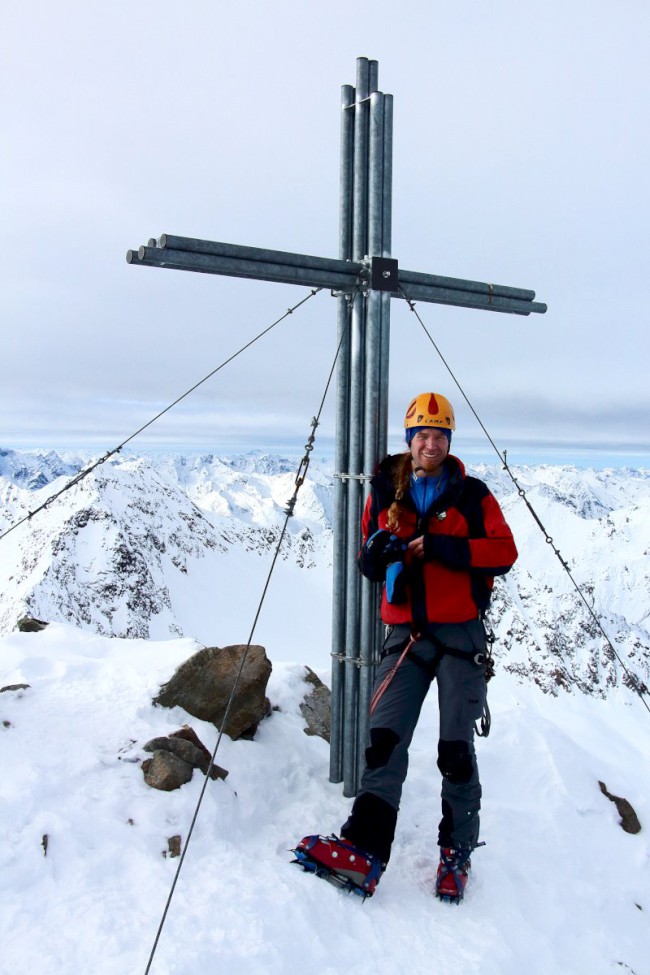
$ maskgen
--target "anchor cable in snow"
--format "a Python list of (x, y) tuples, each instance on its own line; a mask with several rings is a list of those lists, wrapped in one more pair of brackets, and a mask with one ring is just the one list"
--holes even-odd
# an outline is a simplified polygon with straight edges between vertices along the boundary
[(220, 364), (132, 434), (116, 447), (111, 450), (76, 475), (57, 492), (52, 495), (43, 503), (0, 534), (0, 541), (21, 525), (48, 507), (62, 495), (84, 479), (97, 468), (123, 449), (129, 443), (198, 388), (279, 324), (319, 292), (322, 288), (315, 288), (305, 297), (291, 307), (280, 317)]
[[(507, 450), (501, 453), (469, 399), (460, 383), (423, 321), (416, 308), (415, 304), (401, 288), (402, 295), (433, 346), (446, 369), (483, 431), (517, 490), (518, 496), (523, 500), (534, 520), (543, 534), (546, 542), (552, 549), (562, 566), (589, 615), (601, 634), (607, 645), (620, 664), (627, 678), (630, 687), (635, 690), (646, 709), (650, 714), (650, 707), (645, 697), (647, 690), (637, 676), (631, 672), (611, 641), (600, 620), (588, 602), (580, 586), (574, 577), (567, 562), (562, 556), (552, 537), (547, 531), (527, 496), (526, 491), (522, 488), (507, 462)], [(571, 682), (575, 681), (562, 660), (564, 671)]]
[(285, 518), (254, 618), (250, 632), (224, 713), (216, 742), (188, 831), (187, 836), (163, 912), (144, 974), (149, 973), (175, 890), (206, 790), (212, 768), (215, 762), (251, 645), (257, 624), (277, 561), (286, 532), (289, 520), (293, 515), (298, 493), (305, 480), (315, 437), (315, 432), (319, 424), (342, 344), (349, 326), (350, 314), (348, 314), (347, 328), (343, 329), (316, 416), (311, 419), (311, 433), (305, 446), (305, 453), (298, 466), (294, 483), (294, 491), (284, 510)]

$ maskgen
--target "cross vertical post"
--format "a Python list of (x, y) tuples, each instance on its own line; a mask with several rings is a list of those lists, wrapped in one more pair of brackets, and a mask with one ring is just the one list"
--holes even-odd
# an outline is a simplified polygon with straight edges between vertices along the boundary
[[(387, 421), (390, 293), (372, 290), (339, 297), (339, 338), (343, 343), (337, 371), (337, 408), (335, 466), (336, 488), (333, 568), (332, 655), (332, 699), (330, 780), (343, 783), (346, 796), (356, 795), (368, 730), (369, 704), (376, 657), (381, 634), (376, 589), (357, 572), (356, 557), (361, 542), (360, 522), (368, 478), (386, 449)], [(378, 92), (378, 62), (357, 59), (356, 87), (342, 87), (340, 226), (340, 259), (365, 262), (370, 255), (390, 257), (392, 174), (392, 96)]]

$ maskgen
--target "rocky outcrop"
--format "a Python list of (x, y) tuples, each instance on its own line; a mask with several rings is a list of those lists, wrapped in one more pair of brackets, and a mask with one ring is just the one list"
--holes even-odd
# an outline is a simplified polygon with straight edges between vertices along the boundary
[(38, 632), (44, 630), (49, 624), (46, 622), (30, 617), (25, 616), (18, 620), (17, 625), (17, 629), (21, 632)]
[(215, 764), (211, 764), (211, 755), (190, 726), (185, 726), (168, 736), (160, 736), (152, 739), (143, 746), (145, 751), (152, 753), (152, 758), (143, 760), (142, 767), (145, 781), (150, 787), (165, 791), (172, 791), (191, 780), (195, 767), (214, 780), (227, 778), (228, 771)]
[[(270, 713), (270, 703), (265, 694), (272, 667), (264, 648), (258, 645), (233, 645), (222, 648), (214, 647), (201, 649), (180, 666), (154, 699), (154, 704), (170, 708), (178, 706), (197, 718), (210, 722), (232, 738), (253, 737), (260, 721)], [(234, 687), (235, 689), (227, 716), (225, 715)]]
[(613, 795), (607, 789), (606, 784), (599, 780), (599, 786), (602, 793), (610, 800), (615, 803), (620, 819), (621, 828), (628, 833), (635, 834), (641, 831), (641, 825), (636, 813), (630, 802), (627, 799)]
[[(0, 689), (0, 693), (9, 692), (21, 692), (25, 690), (30, 689), (31, 685), (24, 683), (13, 684), (4, 686)], [(18, 695), (22, 697), (22, 694)]]
[(300, 711), (307, 724), (304, 730), (305, 734), (313, 736), (319, 736), (329, 743), (331, 728), (331, 691), (318, 677), (312, 669), (307, 666), (305, 680), (309, 688), (304, 700), (300, 705)]
[(163, 750), (155, 750), (151, 759), (146, 759), (142, 764), (145, 781), (150, 787), (163, 791), (173, 791), (192, 779), (193, 773), (193, 767), (173, 753)]

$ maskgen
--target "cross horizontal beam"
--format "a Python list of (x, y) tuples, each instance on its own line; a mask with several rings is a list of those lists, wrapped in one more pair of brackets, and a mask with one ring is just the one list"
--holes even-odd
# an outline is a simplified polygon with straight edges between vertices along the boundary
[[(372, 261), (356, 262), (163, 234), (158, 240), (151, 239), (148, 245), (127, 252), (127, 263), (137, 266), (158, 267), (331, 289), (336, 292), (373, 290)], [(547, 312), (547, 305), (534, 301), (535, 292), (530, 290), (398, 269), (398, 281), (390, 292), (393, 297), (522, 315)]]

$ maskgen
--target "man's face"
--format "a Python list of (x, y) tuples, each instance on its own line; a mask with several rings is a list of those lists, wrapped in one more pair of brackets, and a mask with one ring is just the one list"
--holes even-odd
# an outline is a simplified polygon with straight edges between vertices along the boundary
[(441, 472), (443, 464), (449, 452), (449, 442), (443, 430), (435, 428), (428, 428), (416, 432), (411, 442), (410, 448), (413, 461), (413, 469), (416, 474), (437, 475)]

